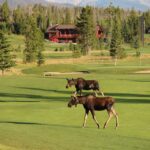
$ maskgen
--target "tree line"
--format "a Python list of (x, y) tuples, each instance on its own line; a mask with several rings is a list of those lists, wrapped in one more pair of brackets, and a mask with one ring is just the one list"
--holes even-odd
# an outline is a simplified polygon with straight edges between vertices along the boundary
[[(79, 16), (82, 11), (83, 7), (65, 7), (57, 6), (53, 5), (43, 6), (40, 4), (30, 5), (22, 7), (20, 6), (14, 9), (10, 9), (6, 0), (1, 6), (0, 4), (0, 19), (4, 21), (0, 24), (0, 28), (7, 31), (18, 34), (24, 34), (25, 30), (25, 28), (29, 16), (33, 16), (35, 18), (37, 26), (44, 34), (48, 26), (56, 24), (76, 24)], [(92, 20), (94, 24), (99, 24), (103, 26), (106, 30), (105, 32), (108, 33), (111, 31), (112, 27), (112, 17), (114, 14), (115, 9), (118, 9), (117, 14), (120, 14), (120, 17), (122, 22), (122, 26), (124, 26), (126, 22), (131, 19), (134, 11), (134, 16), (138, 17), (144, 15), (145, 21), (145, 30), (149, 29), (150, 23), (150, 10), (148, 10), (144, 12), (137, 11), (133, 9), (131, 10), (125, 10), (121, 8), (117, 8), (112, 6), (112, 4), (110, 4), (110, 6), (106, 8), (97, 8), (91, 7), (91, 9), (93, 13), (93, 20)], [(128, 24), (130, 26), (129, 21)]]

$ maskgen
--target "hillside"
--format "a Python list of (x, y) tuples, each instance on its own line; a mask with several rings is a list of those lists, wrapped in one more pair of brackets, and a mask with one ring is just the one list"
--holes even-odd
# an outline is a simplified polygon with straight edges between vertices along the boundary
[[(8, 0), (8, 3), (11, 8), (14, 8), (18, 6), (18, 5), (22, 6), (30, 4), (37, 4), (35, 3), (39, 4), (37, 3), (43, 4), (47, 4), (49, 3), (45, 0)], [(0, 0), (0, 4), (1, 4), (6, 0)]]
[[(118, 6), (122, 8), (128, 9), (129, 8), (134, 8), (140, 10), (147, 10), (149, 7), (149, 5), (145, 5), (147, 4), (140, 2), (142, 1), (128, 0), (123, 0), (119, 1), (112, 1), (112, 2), (114, 6)], [(109, 6), (110, 2), (111, 1), (105, 0), (102, 1), (100, 0), (91, 1), (89, 0), (89, 3), (87, 0), (83, 0), (78, 4), (81, 6), (89, 5), (96, 6), (106, 7)]]
[[(19, 5), (20, 6), (24, 6), (32, 4), (41, 4), (45, 6), (50, 5), (59, 6), (62, 7), (60, 6), (65, 7), (71, 7), (75, 6), (69, 3), (62, 3), (52, 2), (45, 0), (7, 0), (10, 8), (15, 8)], [(0, 0), (0, 6), (4, 1), (6, 0)]]

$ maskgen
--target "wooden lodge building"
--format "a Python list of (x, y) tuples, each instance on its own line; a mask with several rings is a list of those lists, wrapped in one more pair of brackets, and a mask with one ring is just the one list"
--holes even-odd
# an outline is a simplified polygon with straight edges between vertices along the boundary
[[(50, 41), (60, 43), (66, 43), (70, 42), (75, 43), (77, 42), (77, 39), (79, 35), (77, 28), (75, 25), (53, 25), (55, 26), (51, 26), (47, 29), (46, 34), (46, 39), (47, 37)], [(103, 35), (103, 31), (101, 27), (99, 26), (97, 26), (96, 29), (96, 36), (97, 38), (101, 38)]]

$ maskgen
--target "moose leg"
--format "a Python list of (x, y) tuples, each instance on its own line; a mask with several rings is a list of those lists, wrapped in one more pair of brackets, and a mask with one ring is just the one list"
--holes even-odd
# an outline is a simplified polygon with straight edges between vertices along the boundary
[(75, 97), (77, 95), (77, 91), (76, 90), (73, 94)]
[(88, 117), (89, 110), (86, 110), (85, 113), (84, 119), (83, 128), (86, 126), (86, 122)]
[(95, 116), (94, 110), (91, 110), (91, 112), (93, 119), (95, 122), (98, 128), (100, 128), (100, 126)]
[(74, 96), (76, 96), (78, 94), (79, 90), (77, 88), (75, 92), (74, 91)]
[(96, 98), (98, 94), (97, 93), (95, 89), (94, 91)]
[(82, 96), (82, 90), (80, 90), (80, 96)]
[(110, 111), (112, 110), (107, 110), (109, 117), (105, 123), (103, 128), (105, 129), (106, 128), (108, 123), (111, 119), (113, 115), (114, 114)]
[(104, 97), (104, 93), (100, 90), (99, 89), (99, 93)]
[(118, 120), (118, 116), (114, 108), (112, 106), (111, 110), (116, 119), (116, 130), (119, 125)]

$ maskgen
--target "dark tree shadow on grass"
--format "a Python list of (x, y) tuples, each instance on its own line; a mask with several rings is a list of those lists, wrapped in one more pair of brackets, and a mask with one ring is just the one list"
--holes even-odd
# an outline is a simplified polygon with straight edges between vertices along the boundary
[[(116, 100), (116, 102), (123, 103), (138, 103), (136, 104), (140, 103), (139, 104), (141, 103), (146, 104), (150, 104), (150, 95), (148, 94), (133, 94), (129, 93), (131, 94), (127, 93), (105, 93), (106, 95), (114, 97)], [(115, 98), (118, 97), (120, 98)]]
[(150, 104), (150, 100), (140, 99), (132, 99), (126, 98), (128, 99), (122, 98), (124, 99), (120, 98), (117, 98), (116, 101), (116, 103), (128, 103), (141, 104)]
[(22, 100), (17, 100), (19, 101), (15, 100), (8, 100), (10, 101), (6, 100), (0, 100), (0, 103), (4, 103), (2, 102), (9, 103), (14, 102), (18, 103), (22, 102), (29, 103), (41, 102), (39, 101), (35, 101), (37, 100), (33, 101), (27, 100), (28, 101)]
[[(53, 90), (51, 91), (56, 92), (56, 96), (47, 96), (41, 95), (27, 94), (23, 94), (7, 93), (0, 93), (0, 102), (41, 102), (45, 101), (50, 102), (68, 102), (70, 98), (70, 92), (65, 91)], [(150, 94), (141, 94), (121, 93), (105, 93), (106, 96), (111, 96), (115, 98), (116, 100), (116, 102), (123, 103), (137, 103), (150, 104)], [(68, 93), (67, 96), (59, 96), (60, 93), (66, 93), (66, 92)], [(3, 100), (3, 98), (11, 98), (12, 100)], [(13, 99), (19, 98), (20, 100), (16, 100)], [(26, 100), (21, 100), (22, 99), (28, 99)], [(39, 90), (41, 90), (40, 88)], [(92, 93), (91, 91), (90, 93)]]
[(69, 91), (61, 90), (47, 89), (38, 88), (24, 87), (18, 87), (16, 88), (22, 89), (33, 90), (38, 91), (51, 92), (61, 94), (59, 93), (64, 94), (70, 94), (73, 92)]
[(150, 94), (139, 94), (125, 93), (104, 93), (107, 95), (117, 97), (115, 96), (124, 97), (139, 97), (146, 98), (150, 98)]
[[(44, 96), (40, 95), (26, 94), (22, 94), (6, 93), (0, 93), (0, 97), (3, 97), (1, 98), (0, 99), (5, 98), (11, 98), (13, 99), (9, 101), (7, 100), (0, 100), (0, 102), (38, 102), (46, 101), (53, 102), (58, 101), (62, 102), (63, 101), (67, 101), (68, 99), (68, 97), (64, 97), (52, 96)], [(27, 101), (25, 100), (20, 100), (16, 101), (18, 100), (12, 100), (16, 98), (21, 98), (19, 99), (23, 98), (27, 98)], [(31, 101), (29, 100), (30, 98), (31, 100)]]
[(0, 121), (0, 123), (12, 124), (25, 125), (45, 125), (47, 124), (40, 123), (28, 122), (24, 122), (10, 121)]
[(58, 127), (61, 128), (59, 127), (64, 128), (81, 128), (81, 126), (68, 125), (56, 124), (49, 124), (43, 123), (29, 122), (28, 122), (14, 121), (0, 121), (0, 124), (9, 124), (22, 125), (31, 125), (44, 126), (54, 127)]
[(127, 81), (136, 82), (140, 82), (149, 83), (150, 81), (150, 80), (142, 80), (138, 79), (140, 80), (130, 79), (119, 79), (117, 80), (123, 81)]

